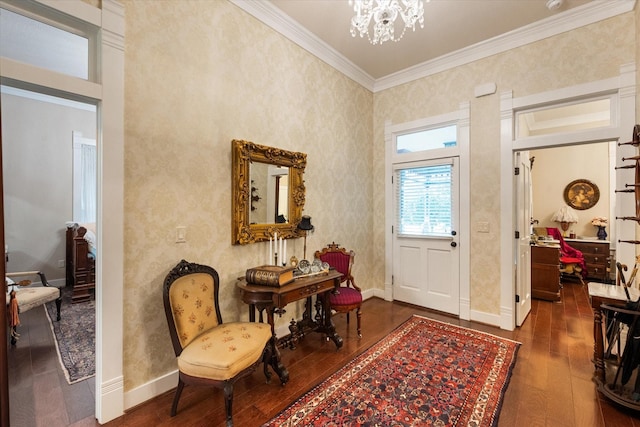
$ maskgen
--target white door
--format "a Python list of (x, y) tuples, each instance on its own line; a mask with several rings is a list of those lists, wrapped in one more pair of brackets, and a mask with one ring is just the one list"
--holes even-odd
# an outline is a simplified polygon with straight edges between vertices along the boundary
[(515, 157), (516, 183), (515, 187), (516, 213), (516, 232), (518, 236), (516, 239), (516, 261), (515, 265), (516, 273), (516, 325), (521, 326), (529, 313), (531, 308), (531, 252), (530, 248), (532, 217), (533, 215), (532, 206), (531, 164), (528, 152), (518, 152)]
[(458, 224), (459, 198), (457, 158), (449, 158), (423, 162), (397, 165), (394, 169), (395, 219), (393, 235), (393, 299), (452, 314), (458, 315), (460, 287), (459, 274), (459, 255), (456, 228)]

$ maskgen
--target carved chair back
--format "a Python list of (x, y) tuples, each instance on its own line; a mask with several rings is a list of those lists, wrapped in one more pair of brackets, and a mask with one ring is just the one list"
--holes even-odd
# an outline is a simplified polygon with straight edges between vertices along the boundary
[(218, 302), (219, 284), (219, 275), (212, 267), (192, 263), (182, 260), (166, 277), (163, 288), (164, 306), (175, 354), (179, 356), (187, 345), (202, 333), (223, 323)]

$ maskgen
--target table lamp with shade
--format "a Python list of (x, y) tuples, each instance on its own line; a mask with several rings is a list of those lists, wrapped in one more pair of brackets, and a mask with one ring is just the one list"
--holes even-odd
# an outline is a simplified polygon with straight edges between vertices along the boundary
[(314, 227), (311, 223), (311, 217), (307, 215), (303, 215), (299, 224), (297, 228), (304, 231), (304, 258), (302, 259), (306, 259), (306, 241), (308, 233), (313, 231)]
[(578, 218), (575, 212), (568, 206), (563, 206), (555, 213), (551, 219), (552, 221), (560, 223), (561, 228), (563, 231), (563, 236), (566, 237), (566, 232), (569, 228), (571, 224), (578, 222)]

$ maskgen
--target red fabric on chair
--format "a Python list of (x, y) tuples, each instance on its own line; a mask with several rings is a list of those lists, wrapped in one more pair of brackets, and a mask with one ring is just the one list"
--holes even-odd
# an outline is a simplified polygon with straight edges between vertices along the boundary
[(330, 305), (331, 309), (338, 313), (346, 313), (347, 325), (349, 324), (349, 312), (356, 309), (357, 323), (357, 331), (358, 337), (362, 337), (361, 330), (361, 307), (363, 299), (360, 288), (356, 285), (353, 277), (351, 271), (355, 255), (354, 251), (348, 251), (334, 242), (321, 250), (315, 252), (315, 257), (328, 264), (338, 272), (342, 274), (340, 281), (340, 286), (330, 293)]
[(582, 252), (570, 246), (565, 242), (563, 236), (557, 228), (548, 227), (547, 230), (548, 235), (552, 236), (554, 239), (559, 240), (560, 244), (560, 253), (561, 257), (560, 261), (565, 264), (573, 263), (578, 264), (581, 268), (581, 274), (585, 279), (587, 275), (587, 270), (585, 261)]
[(340, 287), (339, 294), (330, 293), (330, 303), (332, 307), (349, 305), (361, 303), (362, 301), (362, 294), (354, 289), (346, 287)]
[(321, 255), (320, 258), (323, 262), (327, 262), (330, 266), (335, 268), (339, 272), (346, 276), (350, 275), (349, 269), (350, 257), (338, 252), (328, 252)]

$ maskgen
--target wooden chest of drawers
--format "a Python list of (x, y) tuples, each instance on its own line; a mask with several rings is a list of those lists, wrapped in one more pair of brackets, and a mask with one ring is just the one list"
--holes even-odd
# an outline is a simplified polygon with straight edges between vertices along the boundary
[(561, 297), (560, 288), (561, 290), (560, 277), (560, 264), (559, 260), (560, 256), (559, 247), (545, 246), (531, 246), (531, 282), (532, 298), (554, 301), (558, 301)]
[(587, 269), (587, 279), (596, 280), (596, 281), (606, 283), (607, 281), (607, 270), (609, 266), (610, 250), (610, 245), (609, 241), (570, 239), (565, 239), (565, 242), (570, 246), (582, 252), (584, 257)]

